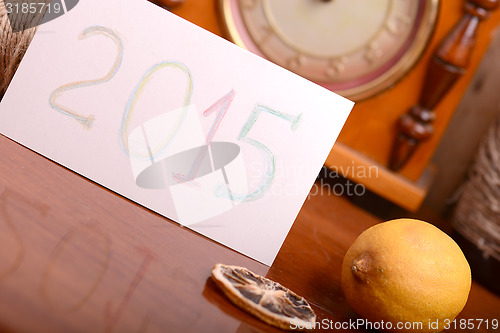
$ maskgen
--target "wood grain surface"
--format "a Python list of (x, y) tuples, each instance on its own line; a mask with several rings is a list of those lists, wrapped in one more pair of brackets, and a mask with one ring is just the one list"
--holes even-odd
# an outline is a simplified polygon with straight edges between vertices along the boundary
[[(345, 322), (354, 321), (358, 318), (345, 301), (340, 286), (341, 263), (346, 250), (361, 232), (380, 221), (331, 191), (331, 187), (318, 181), (301, 211), (274, 264), (268, 267), (220, 245), (113, 193), (0, 135), (0, 282), (0, 332), (272, 332), (277, 330), (235, 307), (216, 287), (209, 277), (212, 266), (219, 262), (242, 266), (281, 283), (309, 300), (320, 321)], [(459, 318), (474, 319), (500, 319), (500, 298), (474, 283), (468, 303)], [(494, 332), (483, 328), (476, 332)]]

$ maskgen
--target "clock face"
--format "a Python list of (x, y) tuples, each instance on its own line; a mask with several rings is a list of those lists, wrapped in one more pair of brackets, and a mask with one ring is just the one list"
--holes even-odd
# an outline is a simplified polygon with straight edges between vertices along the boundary
[(371, 96), (389, 87), (406, 74), (418, 59), (433, 32), (438, 10), (438, 0), (242, 0), (221, 0), (221, 9), (229, 36), (235, 43), (327, 88), (344, 96), (357, 100)]

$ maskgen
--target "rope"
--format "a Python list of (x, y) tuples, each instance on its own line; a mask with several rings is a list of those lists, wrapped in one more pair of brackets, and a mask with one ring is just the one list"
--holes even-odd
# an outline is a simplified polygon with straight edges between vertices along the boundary
[[(36, 27), (31, 28), (17, 32), (13, 32), (12, 26), (19, 27), (24, 27), (31, 26), (35, 20), (40, 20), (42, 16), (25, 13), (7, 15), (7, 11), (3, 1), (0, 0), (0, 101), (3, 96), (29, 45), (36, 31)], [(42, 1), (39, 2), (47, 2), (48, 0)]]

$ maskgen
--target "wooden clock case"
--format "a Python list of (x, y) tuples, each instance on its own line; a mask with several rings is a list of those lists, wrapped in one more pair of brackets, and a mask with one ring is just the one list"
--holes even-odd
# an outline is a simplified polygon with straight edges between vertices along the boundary
[[(349, 180), (363, 184), (366, 188), (384, 198), (410, 211), (414, 211), (419, 208), (429, 189), (432, 179), (432, 167), (430, 161), (453, 114), (472, 78), (490, 42), (494, 29), (500, 24), (500, 10), (492, 11), (477, 27), (475, 44), (468, 60), (467, 68), (434, 108), (433, 134), (426, 140), (420, 143), (414, 153), (399, 171), (393, 171), (388, 166), (394, 141), (398, 134), (398, 124), (400, 117), (418, 103), (424, 83), (428, 66), (437, 49), (450, 32), (464, 16), (466, 6), (472, 3), (493, 3), (497, 1), (458, 1), (442, 0), (435, 29), (428, 46), (417, 63), (404, 78), (385, 91), (373, 97), (357, 102), (325, 164), (330, 169), (338, 172)], [(190, 0), (172, 10), (176, 14), (220, 36), (227, 38), (219, 1)]]

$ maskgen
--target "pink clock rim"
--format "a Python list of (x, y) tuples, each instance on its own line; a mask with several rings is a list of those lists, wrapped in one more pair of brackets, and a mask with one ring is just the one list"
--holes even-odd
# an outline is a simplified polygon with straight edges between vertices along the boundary
[[(408, 39), (398, 52), (382, 66), (372, 73), (341, 83), (328, 82), (311, 80), (317, 84), (346, 97), (356, 100), (361, 100), (381, 93), (392, 86), (404, 77), (418, 61), (421, 57), (430, 40), (436, 24), (440, 0), (419, 0), (419, 6), (416, 21)], [(238, 0), (219, 0), (226, 32), (231, 40), (236, 44), (268, 60), (265, 55), (259, 48), (247, 30), (238, 4)], [(425, 29), (422, 28), (423, 24)]]

